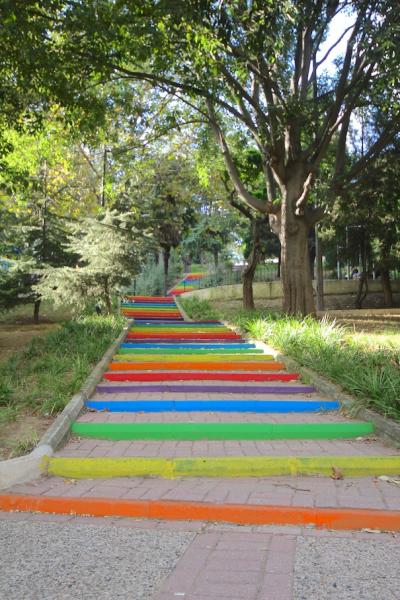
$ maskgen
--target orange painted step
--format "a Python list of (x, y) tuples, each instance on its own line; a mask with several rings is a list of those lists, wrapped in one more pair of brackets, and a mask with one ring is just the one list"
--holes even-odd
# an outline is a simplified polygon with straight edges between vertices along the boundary
[(4, 493), (0, 495), (0, 509), (4, 511), (30, 511), (57, 514), (125, 517), (170, 520), (198, 520), (259, 525), (267, 524), (298, 525), (304, 526), (313, 525), (317, 527), (340, 530), (377, 529), (392, 531), (400, 531), (400, 511), (353, 508), (326, 508), (299, 506), (289, 506), (261, 504), (254, 505), (171, 500), (137, 500), (94, 497), (80, 497), (40, 496)]

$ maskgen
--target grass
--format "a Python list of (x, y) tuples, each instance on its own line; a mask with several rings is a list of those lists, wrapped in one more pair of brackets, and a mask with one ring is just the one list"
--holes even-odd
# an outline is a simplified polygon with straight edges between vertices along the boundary
[(277, 311), (241, 311), (223, 310), (215, 311), (207, 300), (196, 302), (185, 300), (185, 309), (191, 317), (198, 319), (215, 317), (224, 319), (246, 331), (255, 339), (267, 342), (284, 354), (297, 360), (300, 364), (311, 368), (341, 386), (348, 392), (355, 396), (357, 403), (370, 407), (387, 416), (400, 420), (400, 352), (399, 334), (392, 331), (380, 334), (356, 334), (344, 326), (328, 320), (317, 321), (311, 318), (304, 319), (286, 316)]
[(12, 444), (10, 453), (9, 454), (9, 458), (12, 458), (24, 455), (30, 453), (36, 446), (39, 440), (38, 436), (34, 433), (32, 433)]
[[(33, 321), (33, 304), (23, 304), (6, 311), (0, 311), (0, 323), (13, 323), (21, 321)], [(63, 308), (55, 309), (51, 303), (47, 301), (42, 301), (40, 308), (40, 322), (44, 321), (59, 322), (71, 318), (71, 312)]]
[(73, 394), (77, 392), (95, 364), (101, 357), (110, 344), (120, 332), (125, 322), (122, 317), (112, 316), (87, 316), (65, 322), (61, 327), (44, 336), (32, 339), (25, 349), (14, 353), (5, 361), (0, 364), (0, 426), (14, 419), (23, 410), (29, 410), (32, 414), (55, 415), (63, 409)]
[(201, 319), (208, 320), (219, 319), (217, 311), (215, 311), (207, 300), (202, 300), (198, 298), (194, 297), (184, 298), (182, 296), (179, 300), (185, 311), (192, 319), (196, 320)]

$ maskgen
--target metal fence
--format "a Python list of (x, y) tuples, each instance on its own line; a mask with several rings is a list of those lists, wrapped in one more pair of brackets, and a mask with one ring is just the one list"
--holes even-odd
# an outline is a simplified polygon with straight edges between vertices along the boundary
[[(243, 278), (243, 273), (244, 267), (237, 269), (219, 269), (215, 271), (207, 273), (203, 278), (199, 279), (180, 283), (181, 286), (189, 291), (226, 285), (242, 284)], [(259, 265), (256, 270), (253, 282), (267, 282), (279, 280), (279, 270), (277, 262), (272, 264)], [(327, 269), (323, 268), (323, 280), (344, 280), (348, 279), (347, 272), (344, 268), (339, 273), (336, 269)], [(394, 270), (390, 274), (392, 279), (400, 279), (400, 271)], [(379, 279), (379, 274), (374, 273), (371, 278), (374, 279)]]
[[(183, 282), (180, 285), (189, 290), (197, 289), (201, 289), (226, 285), (232, 285), (242, 283), (244, 267), (237, 269), (219, 269), (213, 272), (209, 272), (201, 279)], [(268, 265), (259, 265), (256, 270), (254, 277), (254, 282), (262, 282), (273, 281), (279, 279), (278, 274), (278, 264), (270, 264)]]

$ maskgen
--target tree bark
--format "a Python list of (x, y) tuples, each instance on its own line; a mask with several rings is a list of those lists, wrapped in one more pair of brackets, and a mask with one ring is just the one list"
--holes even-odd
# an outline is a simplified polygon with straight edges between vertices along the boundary
[(253, 219), (251, 226), (252, 228), (252, 249), (248, 258), (248, 263), (243, 272), (243, 308), (246, 310), (254, 310), (255, 308), (253, 290), (253, 284), (255, 272), (259, 261), (260, 255), (260, 223), (257, 219)]
[(105, 277), (104, 282), (104, 287), (105, 301), (107, 309), (108, 314), (112, 314), (112, 303), (110, 295), (109, 284), (108, 277)]
[(281, 251), (281, 276), (283, 292), (283, 311), (290, 315), (315, 315), (315, 308), (314, 295), (311, 276), (308, 242), (309, 223), (305, 216), (295, 216), (295, 209), (296, 203), (302, 192), (302, 178), (299, 172), (295, 172), (292, 178), (287, 181), (283, 190), (280, 233)]
[(381, 281), (383, 293), (384, 297), (385, 307), (389, 308), (393, 308), (393, 297), (390, 276), (388, 268), (381, 268)]
[(355, 306), (358, 310), (362, 308), (362, 304), (366, 297), (368, 293), (368, 277), (367, 272), (363, 271), (360, 276), (359, 280), (358, 281), (358, 289), (356, 298), (355, 302)]
[(169, 265), (170, 251), (170, 247), (164, 247), (162, 253), (163, 253), (163, 257), (164, 279), (164, 293), (165, 297), (167, 295), (168, 285), (168, 277)]
[(34, 302), (34, 313), (33, 315), (34, 323), (37, 324), (39, 323), (39, 316), (41, 301), (40, 299), (39, 299)]

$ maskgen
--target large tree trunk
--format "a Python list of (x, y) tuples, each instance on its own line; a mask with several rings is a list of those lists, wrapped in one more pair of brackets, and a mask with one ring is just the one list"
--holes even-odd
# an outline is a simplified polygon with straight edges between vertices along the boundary
[(295, 204), (301, 194), (302, 186), (302, 178), (296, 174), (287, 183), (283, 194), (281, 214), (280, 240), (281, 244), (281, 276), (283, 292), (283, 309), (285, 313), (292, 315), (300, 315), (315, 314), (315, 306), (311, 275), (308, 242), (308, 234), (310, 226), (305, 217), (295, 216)]
[(164, 278), (164, 293), (165, 297), (167, 295), (168, 285), (168, 275), (169, 267), (170, 251), (170, 247), (164, 247), (163, 250), (163, 258)]
[(252, 222), (252, 249), (248, 258), (248, 263), (243, 272), (243, 308), (246, 310), (254, 310), (255, 308), (253, 290), (253, 281), (260, 254), (260, 240), (259, 233), (260, 223), (256, 218)]
[(389, 308), (393, 308), (393, 297), (391, 283), (390, 278), (389, 269), (385, 268), (381, 268), (381, 281), (383, 293), (384, 297), (385, 307)]
[(33, 314), (34, 323), (37, 324), (39, 323), (39, 316), (41, 301), (40, 299), (39, 299), (34, 302), (34, 316)]
[(243, 272), (243, 308), (246, 310), (254, 310), (255, 308), (253, 290), (253, 283), (255, 271), (258, 263), (258, 259), (257, 252), (252, 251), (249, 257), (247, 266)]
[(105, 277), (104, 282), (104, 291), (105, 301), (107, 309), (108, 314), (112, 314), (112, 303), (109, 286), (109, 282), (108, 277)]
[(364, 301), (368, 293), (368, 277), (367, 272), (363, 271), (360, 276), (358, 280), (358, 288), (356, 297), (355, 302), (355, 306), (358, 310), (362, 308), (362, 304)]

